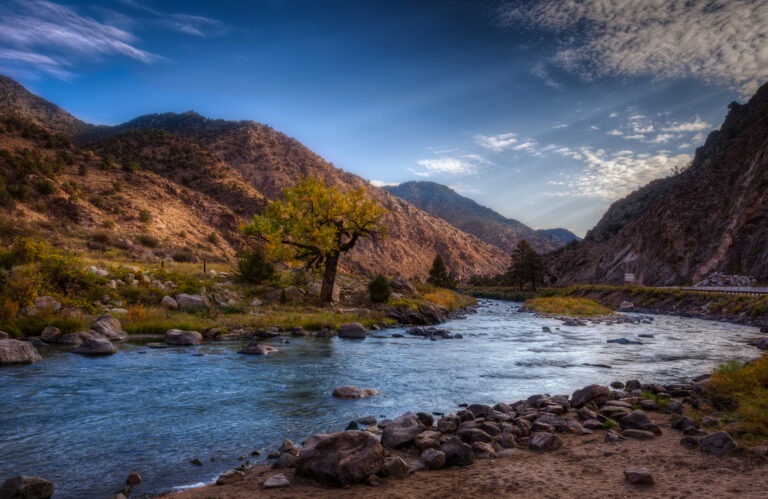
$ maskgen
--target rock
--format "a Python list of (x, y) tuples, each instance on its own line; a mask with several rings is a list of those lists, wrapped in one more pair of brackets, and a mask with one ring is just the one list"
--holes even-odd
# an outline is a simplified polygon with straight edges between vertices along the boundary
[(590, 419), (585, 421), (582, 424), (583, 427), (591, 430), (602, 429), (603, 429), (604, 425), (605, 424), (595, 419)]
[(56, 343), (61, 335), (61, 331), (57, 328), (52, 326), (46, 326), (40, 334), (40, 338), (47, 343)]
[(359, 323), (349, 323), (341, 326), (338, 331), (338, 336), (341, 338), (352, 338), (356, 339), (365, 338), (367, 334), (365, 327)]
[(632, 302), (626, 301), (622, 301), (619, 307), (620, 309), (625, 310), (631, 310), (634, 308), (634, 304)]
[(216, 479), (216, 485), (225, 485), (241, 481), (243, 480), (245, 475), (243, 472), (236, 469), (232, 469), (225, 472)]
[(259, 298), (254, 298), (251, 303), (251, 306), (254, 307), (258, 307), (262, 305), (263, 304), (262, 300), (258, 299)]
[(545, 424), (555, 429), (555, 431), (564, 433), (568, 433), (570, 430), (566, 422), (557, 416), (553, 414), (543, 413), (534, 421), (534, 427), (537, 423), (540, 424)]
[(211, 306), (210, 302), (206, 296), (198, 294), (190, 294), (182, 293), (175, 296), (174, 298), (177, 303), (178, 308), (187, 310), (191, 310), (208, 308)]
[(417, 448), (422, 451), (429, 448), (438, 449), (440, 448), (440, 444), (439, 440), (442, 434), (441, 432), (437, 431), (424, 431), (416, 436), (414, 439), (414, 442)]
[(296, 445), (289, 439), (285, 439), (282, 444), (280, 448), (280, 452), (296, 456), (298, 455), (298, 449)]
[(622, 389), (625, 387), (624, 383), (623, 383), (619, 381), (615, 381), (610, 384), (610, 386), (613, 388), (618, 389)]
[(165, 334), (164, 340), (167, 344), (187, 346), (196, 345), (200, 345), (203, 340), (202, 334), (196, 331), (185, 331), (177, 329), (170, 329)]
[(0, 339), (0, 365), (26, 364), (39, 361), (41, 358), (34, 346), (30, 342), (11, 339)]
[(173, 310), (175, 310), (179, 308), (179, 306), (176, 300), (172, 297), (168, 295), (166, 295), (161, 299), (160, 304), (160, 306), (166, 309)]
[(395, 291), (402, 294), (407, 295), (412, 295), (417, 293), (416, 289), (409, 281), (402, 277), (394, 277), (390, 282), (390, 288)]
[(241, 354), (254, 355), (268, 355), (272, 353), (280, 351), (275, 347), (271, 345), (267, 344), (259, 343), (250, 343), (245, 347), (237, 352)]
[(478, 428), (468, 428), (466, 429), (460, 429), (457, 434), (460, 439), (465, 442), (471, 444), (478, 441), (484, 442), (488, 443), (493, 441), (493, 437), (484, 431)]
[(702, 451), (715, 455), (721, 455), (729, 453), (738, 447), (736, 443), (726, 431), (719, 431), (715, 433), (699, 439), (699, 445)]
[(535, 432), (530, 437), (528, 441), (529, 449), (535, 451), (551, 451), (559, 449), (562, 445), (562, 439), (556, 435), (546, 432)]
[(495, 456), (496, 452), (491, 444), (484, 442), (472, 442), (472, 448), (473, 452), (478, 459), (488, 459)]
[(642, 410), (636, 410), (626, 415), (620, 419), (620, 426), (622, 430), (628, 430), (632, 429), (639, 430), (650, 431), (656, 434), (661, 434), (661, 432), (657, 425), (654, 424)]
[(445, 466), (446, 462), (446, 456), (444, 452), (438, 449), (428, 448), (421, 453), (420, 458), (425, 464), (427, 468), (432, 470), (439, 469)]
[(282, 473), (278, 473), (265, 480), (261, 487), (268, 489), (285, 487), (289, 487), (290, 483), (286, 477)]
[(655, 436), (654, 432), (644, 430), (634, 429), (623, 430), (622, 435), (625, 437), (641, 440), (652, 440)]
[(622, 338), (607, 340), (606, 343), (620, 344), (625, 345), (641, 345), (642, 343), (643, 342), (632, 340), (631, 340), (622, 337)]
[(342, 487), (346, 485), (367, 482), (369, 475), (374, 475), (380, 471), (384, 462), (382, 446), (374, 436), (367, 432), (355, 432), (349, 431), (330, 434), (319, 434), (310, 436), (304, 443), (299, 453), (296, 465), (296, 474), (302, 477), (312, 479), (325, 484)]
[(685, 447), (689, 449), (696, 449), (700, 448), (698, 439), (695, 438), (691, 436), (685, 436), (680, 440), (680, 444)]
[(623, 436), (612, 430), (608, 430), (606, 433), (605, 441), (608, 442), (617, 442), (625, 440)]
[(146, 348), (147, 347), (151, 349), (164, 349), (169, 348), (167, 347), (169, 346), (164, 343), (152, 342), (146, 344)]
[(134, 486), (140, 484), (142, 480), (141, 475), (137, 472), (131, 472), (133, 473), (129, 474), (126, 480), (126, 484), (132, 486)]
[(104, 277), (106, 277), (110, 274), (105, 269), (101, 269), (95, 266), (91, 266), (86, 269), (86, 270), (91, 273)]
[(88, 332), (82, 331), (80, 332), (66, 334), (62, 335), (58, 340), (58, 345), (69, 345), (76, 346), (81, 344), (85, 339), (93, 336)]
[(625, 390), (629, 392), (641, 388), (641, 384), (639, 380), (630, 380), (626, 382)]
[(574, 408), (578, 408), (582, 407), (588, 403), (602, 404), (611, 398), (611, 392), (607, 387), (594, 384), (574, 392), (571, 398), (571, 404)]
[(34, 303), (35, 312), (41, 312), (54, 313), (60, 311), (62, 308), (62, 306), (57, 300), (50, 296), (40, 296), (35, 299), (33, 303)]
[(122, 324), (118, 319), (110, 315), (102, 315), (91, 324), (90, 329), (99, 333), (105, 338), (112, 340), (125, 340), (128, 336), (127, 331), (124, 331)]
[(409, 472), (409, 466), (403, 459), (397, 456), (392, 456), (384, 459), (384, 462), (381, 471), (382, 475), (389, 477), (400, 479), (405, 478)]
[(345, 427), (345, 431), (355, 430), (359, 430), (360, 428), (357, 422), (356, 421), (352, 421)]
[(445, 416), (439, 419), (437, 423), (437, 430), (442, 433), (454, 433), (458, 428), (460, 420), (457, 416), (453, 415), (448, 415), (450, 416)]
[(348, 385), (343, 385), (335, 388), (332, 393), (332, 397), (347, 399), (356, 399), (361, 398), (360, 390), (354, 386)]
[(381, 439), (381, 443), (384, 447), (391, 448), (396, 448), (410, 443), (414, 441), (415, 437), (424, 432), (426, 428), (423, 424), (419, 423), (417, 416), (415, 414), (408, 412), (396, 418), (385, 426)]
[(445, 454), (445, 466), (469, 466), (473, 464), (474, 460), (472, 449), (470, 446), (464, 443), (457, 436), (450, 436), (441, 443), (440, 450)]
[(9, 338), (9, 334), (3, 331), (0, 331), (0, 340), (4, 339), (8, 339)]
[(356, 422), (362, 425), (367, 426), (375, 425), (377, 424), (377, 420), (375, 416), (367, 416), (363, 418), (361, 418), (356, 420)]
[(280, 453), (277, 459), (273, 462), (272, 467), (274, 469), (278, 469), (295, 468), (296, 465), (297, 457), (291, 454), (287, 453)]
[(54, 484), (51, 482), (42, 478), (19, 475), (15, 477), (7, 479), (0, 488), (0, 498), (5, 499), (17, 498), (22, 499), (48, 499), (54, 494)]
[(631, 484), (640, 485), (654, 485), (654, 480), (652, 475), (648, 469), (643, 467), (629, 467), (624, 470), (624, 474), (626, 478)]
[(117, 349), (109, 340), (101, 338), (89, 337), (84, 339), (80, 345), (74, 346), (70, 352), (85, 355), (110, 355), (116, 353)]
[(659, 408), (658, 404), (654, 401), (649, 399), (644, 399), (640, 401), (639, 400), (639, 404), (642, 409), (655, 411), (659, 409)]
[(292, 336), (297, 337), (304, 337), (309, 336), (309, 334), (302, 326), (298, 326), (292, 329)]
[(690, 427), (697, 427), (698, 425), (694, 420), (686, 416), (684, 416), (679, 418), (672, 423), (671, 428), (676, 430), (683, 431)]

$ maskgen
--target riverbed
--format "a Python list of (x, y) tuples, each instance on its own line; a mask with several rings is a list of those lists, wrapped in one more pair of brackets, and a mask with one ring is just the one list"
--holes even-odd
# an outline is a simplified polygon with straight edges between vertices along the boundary
[[(563, 327), (560, 321), (519, 312), (519, 304), (482, 299), (477, 312), (441, 325), (464, 338), (432, 341), (419, 337), (394, 338), (393, 333), (406, 333), (401, 327), (373, 333), (365, 340), (289, 338), (287, 345), (271, 339), (281, 351), (268, 357), (238, 355), (242, 342), (210, 342), (198, 347), (150, 349), (138, 342), (121, 343), (117, 354), (106, 357), (83, 357), (55, 348), (40, 348), (43, 360), (34, 365), (0, 368), (0, 480), (18, 474), (41, 476), (56, 483), (56, 498), (107, 497), (122, 489), (128, 473), (139, 470), (144, 480), (135, 492), (148, 493), (209, 482), (222, 472), (241, 464), (241, 455), (252, 461), (262, 459), (286, 437), (298, 441), (315, 432), (343, 430), (349, 421), (371, 415), (381, 419), (414, 410), (442, 413), (456, 412), (459, 403), (492, 403), (520, 399), (536, 393), (568, 393), (587, 384), (638, 379), (644, 382), (670, 382), (687, 380), (731, 359), (747, 360), (759, 354), (745, 342), (758, 334), (758, 328), (672, 316), (652, 316), (650, 323)], [(341, 400), (330, 397), (334, 387), (347, 384), (378, 389), (381, 395), (362, 400)], [(622, 337), (643, 343), (626, 345), (605, 342)], [(261, 457), (250, 457), (254, 450), (263, 450)]]

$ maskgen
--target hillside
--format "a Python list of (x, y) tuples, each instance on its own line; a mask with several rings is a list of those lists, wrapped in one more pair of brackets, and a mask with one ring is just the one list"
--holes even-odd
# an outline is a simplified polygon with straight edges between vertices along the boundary
[[(460, 277), (498, 272), (507, 265), (507, 254), (349, 173), (338, 170), (298, 142), (268, 127), (249, 121), (233, 122), (207, 119), (195, 113), (149, 115), (116, 127), (96, 127), (83, 123), (51, 103), (33, 95), (11, 80), (3, 79), (0, 117), (18, 124), (0, 128), (0, 146), (14, 157), (23, 155), (25, 149), (59, 166), (47, 174), (44, 168), (25, 167), (7, 177), (4, 185), (13, 185), (19, 176), (30, 196), (8, 194), (9, 202), (19, 207), (12, 215), (13, 222), (44, 226), (48, 238), (62, 237), (75, 246), (88, 245), (93, 231), (98, 230), (100, 239), (136, 242), (141, 235), (157, 239), (131, 253), (147, 259), (177, 256), (186, 259), (229, 259), (245, 242), (235, 229), (305, 174), (317, 177), (342, 190), (364, 187), (390, 211), (386, 218), (390, 237), (375, 244), (365, 241), (342, 259), (342, 269), (363, 274), (383, 273), (425, 277), (436, 253), (441, 253), (453, 271)], [(59, 222), (60, 210), (46, 206), (64, 204), (80, 216), (65, 218), (77, 225), (66, 231)], [(34, 197), (34, 184), (49, 180), (56, 194)], [(138, 221), (142, 210), (151, 212), (152, 222), (148, 224)], [(67, 155), (68, 161), (55, 159)]]
[[(525, 239), (540, 253), (546, 253), (564, 245), (563, 240), (555, 234), (535, 230), (514, 219), (510, 219), (457, 193), (448, 187), (437, 183), (412, 181), (393, 186), (383, 187), (388, 191), (436, 217), (440, 217), (463, 231), (476, 236), (480, 239), (507, 252), (511, 252), (520, 240)], [(567, 232), (563, 229), (553, 229)]]
[(538, 229), (537, 232), (544, 235), (549, 236), (553, 236), (561, 241), (565, 244), (581, 240), (580, 238), (570, 231), (566, 229), (562, 228), (554, 228), (552, 229)]
[(763, 85), (746, 105), (732, 103), (721, 129), (710, 133), (704, 145), (698, 148), (691, 166), (676, 176), (654, 181), (613, 204), (598, 223), (576, 247), (561, 251), (551, 260), (552, 268), (559, 276), (560, 282), (622, 283), (624, 272), (633, 272), (644, 285), (678, 284), (695, 282), (713, 271), (750, 275), (763, 282), (768, 279), (768, 227), (765, 223), (768, 216), (768, 85)]

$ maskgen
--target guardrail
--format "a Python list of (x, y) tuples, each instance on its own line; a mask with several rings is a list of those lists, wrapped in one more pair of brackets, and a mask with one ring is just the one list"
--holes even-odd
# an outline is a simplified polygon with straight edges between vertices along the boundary
[(763, 295), (768, 294), (768, 287), (723, 287), (705, 286), (699, 287), (689, 286), (687, 287), (678, 287), (678, 289), (689, 291), (710, 292), (730, 294), (757, 295)]

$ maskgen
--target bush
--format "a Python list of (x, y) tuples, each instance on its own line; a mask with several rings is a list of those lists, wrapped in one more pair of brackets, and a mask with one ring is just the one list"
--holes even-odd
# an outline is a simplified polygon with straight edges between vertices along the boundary
[(6, 282), (4, 292), (21, 306), (25, 306), (31, 304), (39, 296), (43, 286), (43, 277), (33, 265), (25, 265), (23, 266), (15, 267), (10, 273)]
[(207, 236), (207, 241), (214, 245), (218, 245), (220, 241), (220, 237), (217, 232), (212, 232)]
[(388, 279), (383, 274), (379, 273), (368, 283), (368, 289), (372, 303), (384, 303), (388, 302), (391, 293)]
[(148, 209), (142, 209), (139, 214), (139, 219), (142, 223), (149, 224), (153, 221), (153, 217), (151, 213)]
[(38, 192), (42, 195), (51, 195), (56, 193), (57, 189), (55, 185), (52, 181), (48, 179), (44, 179), (37, 183), (36, 188)]
[(709, 380), (712, 392), (712, 399), (716, 406), (729, 410), (733, 410), (735, 415), (741, 421), (751, 437), (764, 438), (768, 435), (768, 355), (764, 355), (757, 360), (745, 363), (737, 362), (730, 362), (721, 366), (714, 372)]
[(524, 303), (523, 308), (527, 310), (531, 310), (543, 313), (571, 316), (603, 316), (614, 315), (613, 311), (603, 306), (592, 300), (584, 298), (562, 297), (548, 297), (531, 298)]
[(274, 266), (267, 258), (264, 252), (260, 247), (252, 250), (243, 250), (239, 252), (237, 256), (238, 276), (241, 281), (252, 284), (257, 284), (270, 279), (274, 276)]
[(158, 247), (160, 243), (159, 239), (153, 236), (146, 234), (141, 234), (137, 236), (137, 240), (143, 245), (150, 248), (154, 248)]

